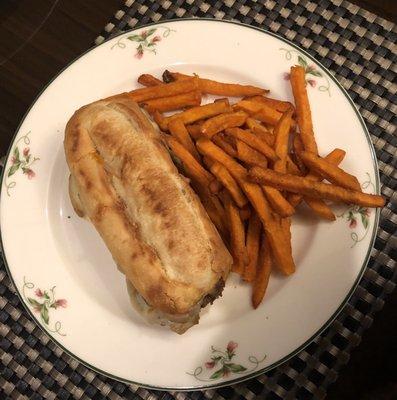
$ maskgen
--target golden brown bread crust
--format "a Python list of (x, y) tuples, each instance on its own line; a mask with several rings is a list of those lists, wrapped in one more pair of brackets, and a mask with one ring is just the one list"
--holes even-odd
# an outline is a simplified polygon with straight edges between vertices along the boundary
[(167, 314), (183, 314), (189, 312), (221, 279), (226, 280), (232, 260), (219, 235), (206, 213), (196, 195), (174, 166), (158, 132), (143, 113), (137, 104), (127, 99), (112, 99), (99, 101), (83, 107), (75, 113), (68, 123), (65, 132), (65, 152), (71, 175), (70, 193), (73, 205), (79, 215), (84, 214), (94, 225), (106, 244), (119, 268), (149, 305)]

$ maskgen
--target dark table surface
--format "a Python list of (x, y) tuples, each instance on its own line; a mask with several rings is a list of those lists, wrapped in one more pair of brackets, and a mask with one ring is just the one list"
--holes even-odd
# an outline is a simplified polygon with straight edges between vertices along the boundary
[[(46, 83), (60, 70), (77, 56), (93, 45), (93, 41), (116, 10), (124, 3), (120, 0), (0, 0), (0, 156), (5, 154), (18, 124), (32, 102)], [(353, 351), (351, 359), (342, 371), (337, 381), (330, 387), (327, 400), (362, 399), (390, 400), (397, 398), (397, 371), (395, 364), (397, 357), (397, 295), (395, 291), (389, 298), (383, 310), (376, 316), (374, 324), (364, 335), (360, 346)], [(397, 22), (397, 0), (356, 0), (355, 3), (390, 20)]]

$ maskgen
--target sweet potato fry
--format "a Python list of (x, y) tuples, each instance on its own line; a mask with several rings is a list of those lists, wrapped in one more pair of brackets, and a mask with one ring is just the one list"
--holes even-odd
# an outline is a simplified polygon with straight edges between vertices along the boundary
[(288, 154), (286, 158), (287, 160), (287, 171), (289, 174), (301, 176), (302, 174), (301, 170), (298, 167), (291, 158), (290, 154), (289, 156)]
[(148, 112), (152, 112), (157, 109), (160, 112), (165, 112), (178, 110), (187, 107), (196, 106), (200, 105), (201, 101), (201, 93), (197, 91), (192, 92), (184, 93), (173, 96), (158, 98), (144, 101), (140, 103)]
[(263, 185), (262, 188), (273, 210), (279, 215), (284, 218), (293, 215), (295, 211), (294, 207), (290, 204), (280, 192), (280, 191), (272, 187)]
[(342, 169), (335, 165), (334, 165), (310, 152), (302, 152), (299, 156), (305, 164), (310, 170), (315, 172), (321, 176), (325, 179), (334, 184), (345, 188), (354, 190), (361, 191), (361, 187), (356, 177), (346, 172)]
[(254, 134), (249, 131), (238, 128), (229, 128), (224, 132), (229, 135), (244, 142), (255, 149), (263, 154), (269, 159), (275, 162), (278, 158), (275, 152), (269, 145)]
[(137, 89), (124, 94), (129, 98), (139, 103), (152, 99), (160, 98), (170, 96), (186, 93), (194, 91), (198, 91), (198, 78), (192, 78), (187, 80), (179, 81), (171, 83)]
[(163, 81), (167, 83), (169, 83), (174, 82), (178, 80), (185, 80), (191, 78), (191, 76), (177, 72), (172, 72), (168, 70), (165, 70), (162, 75)]
[(303, 150), (304, 152), (304, 147), (300, 137), (298, 133), (294, 135), (293, 143), (294, 155), (294, 159), (297, 165), (302, 172), (305, 173), (307, 172), (307, 169), (305, 165), (300, 158), (299, 155)]
[(207, 189), (199, 186), (196, 190), (198, 194), (202, 204), (211, 220), (212, 221), (223, 238), (226, 238), (228, 234), (227, 235), (228, 230), (225, 224), (226, 218), (226, 212), (219, 200), (216, 196), (212, 195)]
[(232, 110), (230, 106), (227, 102), (217, 102), (194, 107), (180, 113), (173, 115), (164, 119), (164, 124), (168, 126), (168, 124), (171, 120), (179, 118), (186, 125), (191, 124), (197, 121), (209, 118), (215, 116), (219, 114), (231, 112)]
[(258, 259), (262, 225), (260, 220), (256, 214), (252, 214), (249, 219), (247, 232), (246, 239), (246, 247), (248, 254), (249, 262), (246, 264), (243, 276), (243, 279), (248, 282), (252, 282), (255, 278)]
[(154, 120), (162, 131), (164, 131), (164, 132), (168, 130), (168, 127), (165, 123), (165, 118), (158, 110), (154, 110), (151, 114)]
[[(236, 97), (251, 96), (260, 95), (268, 92), (268, 90), (253, 86), (249, 85), (245, 85), (229, 83), (224, 83), (208, 79), (203, 78), (199, 78), (199, 85), (200, 89), (203, 93), (216, 95), (223, 96)], [(163, 75), (163, 80), (165, 75), (166, 81), (172, 81), (185, 80), (191, 76), (175, 72), (165, 71)]]
[(212, 137), (212, 141), (219, 147), (232, 157), (236, 157), (237, 156), (237, 152), (235, 148), (234, 144), (230, 143), (230, 141), (226, 140), (226, 139), (223, 133), (218, 133), (220, 134), (217, 134)]
[(226, 129), (227, 128), (238, 127), (244, 124), (247, 117), (246, 113), (242, 111), (236, 111), (238, 112), (226, 113), (220, 114), (206, 120), (202, 125), (202, 134), (211, 139), (213, 135)]
[(317, 144), (315, 140), (310, 106), (306, 86), (305, 69), (300, 66), (292, 66), (290, 73), (290, 81), (295, 102), (296, 109), (297, 121), (299, 127), (300, 135), (305, 150), (313, 153), (318, 154)]
[(244, 206), (246, 207), (242, 208), (239, 210), (241, 219), (244, 221), (248, 220), (252, 214), (251, 209), (249, 206)]
[[(279, 222), (272, 214), (271, 209), (260, 187), (257, 185), (241, 179), (240, 185), (256, 211), (263, 225), (270, 243), (275, 262), (279, 270), (285, 275), (291, 275), (295, 270), (295, 265), (292, 256), (292, 252), (285, 251), (285, 243), (288, 243), (288, 237), (287, 239)], [(261, 169), (260, 167), (254, 167)]]
[(254, 97), (247, 98), (247, 100), (254, 101), (263, 104), (265, 104), (274, 109), (282, 113), (284, 113), (290, 109), (294, 109), (294, 107), (290, 102), (278, 100), (276, 99), (270, 98), (266, 96), (252, 96)]
[(276, 125), (282, 115), (280, 112), (272, 108), (267, 105), (248, 100), (242, 100), (235, 104), (235, 108), (242, 110), (246, 112), (254, 118), (258, 120), (272, 125)]
[(305, 196), (304, 199), (307, 204), (312, 210), (318, 216), (327, 220), (332, 221), (336, 220), (336, 216), (335, 215), (330, 208), (323, 200), (319, 199), (317, 199)]
[(221, 183), (227, 190), (237, 205), (241, 208), (245, 206), (248, 201), (246, 197), (243, 193), (235, 180), (229, 172), (223, 165), (218, 162), (213, 162), (210, 168), (210, 170), (212, 173)]
[(254, 119), (250, 117), (248, 117), (246, 121), (246, 124), (252, 133), (256, 134), (258, 136), (267, 143), (270, 147), (274, 147), (275, 137), (273, 133), (272, 133), (259, 122)]
[(200, 162), (200, 156), (183, 122), (179, 119), (175, 119), (169, 123), (169, 130), (172, 136), (176, 138), (194, 157), (198, 161)]
[[(324, 159), (328, 162), (334, 165), (339, 165), (342, 161), (346, 153), (346, 152), (342, 150), (337, 148), (328, 154)], [(289, 202), (295, 207), (300, 203), (303, 197), (301, 194), (291, 193), (288, 199)], [(323, 178), (316, 174), (312, 172), (305, 176), (308, 179), (316, 181), (321, 181)], [(288, 171), (288, 173), (292, 173), (294, 175), (298, 175), (298, 174)], [(327, 215), (330, 215), (329, 211)], [(313, 200), (311, 203), (313, 204)], [(325, 207), (319, 206), (323, 208)]]
[(341, 202), (349, 204), (355, 204), (367, 207), (383, 207), (385, 203), (385, 199), (381, 196), (363, 193), (358, 191), (351, 190), (338, 186), (321, 182), (316, 182), (306, 178), (281, 173), (255, 166), (249, 170), (249, 175), (250, 179), (261, 184), (272, 186), (280, 190), (285, 190), (297, 193), (301, 193), (306, 196), (311, 197), (331, 200), (337, 202)]
[(155, 86), (163, 84), (163, 82), (157, 78), (150, 74), (143, 74), (139, 76), (137, 82), (146, 87)]
[(214, 179), (214, 177), (206, 170), (202, 166), (193, 156), (178, 140), (173, 137), (169, 135), (164, 135), (166, 141), (171, 150), (175, 155), (182, 163), (184, 167), (185, 171), (189, 178), (201, 185), (202, 187), (207, 188)]
[(287, 159), (289, 139), (289, 135), (291, 126), (292, 118), (292, 109), (285, 112), (277, 124), (274, 131), (275, 141), (274, 149), (276, 154), (279, 158), (274, 164), (273, 170), (280, 172), (286, 172), (287, 164)]
[(295, 266), (292, 256), (289, 252), (285, 252), (284, 246), (286, 239), (280, 225), (275, 219), (272, 213), (271, 208), (266, 198), (259, 185), (246, 181), (246, 170), (230, 156), (208, 139), (204, 138), (200, 138), (196, 144), (200, 153), (213, 159), (219, 162), (227, 168), (231, 174), (238, 182), (256, 211), (263, 224), (265, 230), (268, 234), (272, 247), (275, 260), (277, 265), (284, 274), (288, 275), (294, 272)]
[(244, 271), (245, 266), (248, 262), (248, 255), (247, 250), (245, 244), (245, 232), (244, 225), (241, 219), (238, 208), (236, 206), (232, 201), (226, 201), (226, 207), (227, 217), (229, 222), (230, 228), (230, 236), (231, 250), (233, 257), (234, 262), (233, 263), (232, 271), (242, 275)]
[(230, 156), (219, 147), (210, 140), (206, 138), (199, 138), (196, 144), (198, 150), (202, 155), (207, 156), (212, 159), (219, 162), (228, 169), (228, 170), (236, 180), (243, 179), (245, 178), (247, 173), (246, 169), (237, 162)]
[(251, 166), (256, 165), (261, 166), (265, 168), (267, 167), (267, 160), (265, 156), (244, 142), (240, 140), (236, 139), (236, 145), (237, 151), (236, 158), (237, 158)]
[(195, 123), (197, 124), (185, 125), (191, 137), (195, 140), (197, 140), (201, 135), (202, 137), (201, 128), (201, 124), (199, 123)]
[(259, 261), (255, 278), (253, 285), (252, 298), (252, 305), (255, 309), (259, 306), (263, 299), (267, 289), (271, 271), (272, 267), (272, 260), (271, 249), (269, 244), (269, 240), (266, 239), (265, 235), (262, 235), (262, 237), (259, 257)]

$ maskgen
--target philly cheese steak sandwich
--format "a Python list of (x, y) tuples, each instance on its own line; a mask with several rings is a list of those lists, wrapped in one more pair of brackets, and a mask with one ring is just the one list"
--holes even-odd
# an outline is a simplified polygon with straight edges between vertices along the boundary
[(173, 163), (159, 131), (135, 102), (122, 98), (113, 98), (92, 103), (79, 109), (69, 121), (66, 127), (64, 144), (67, 162), (70, 170), (69, 191), (72, 204), (77, 214), (91, 221), (105, 243), (119, 269), (125, 276), (132, 303), (145, 318), (153, 322), (168, 326), (177, 333), (182, 333), (198, 322), (201, 308), (215, 299), (221, 294), (232, 263), (232, 259), (216, 229), (206, 213), (197, 196)]

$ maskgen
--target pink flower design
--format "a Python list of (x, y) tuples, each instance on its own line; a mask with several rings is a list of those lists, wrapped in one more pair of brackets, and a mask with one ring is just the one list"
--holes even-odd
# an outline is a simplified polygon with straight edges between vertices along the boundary
[(213, 361), (209, 362), (207, 362), (206, 361), (205, 366), (207, 369), (211, 369), (214, 368), (215, 364), (215, 362)]
[(316, 81), (312, 79), (308, 79), (307, 81), (310, 85), (310, 86), (314, 88), (315, 87), (317, 83)]
[(230, 374), (230, 370), (225, 368), (223, 370), (223, 375), (224, 377), (228, 377)]
[(161, 37), (158, 35), (157, 35), (153, 37), (151, 41), (153, 43), (159, 42), (161, 41)]
[(351, 219), (349, 224), (349, 228), (354, 229), (357, 225), (357, 220), (353, 218), (354, 219)]
[(36, 175), (34, 171), (33, 170), (29, 168), (25, 168), (23, 171), (24, 174), (26, 174), (29, 180), (33, 179)]
[(138, 46), (137, 51), (135, 55), (135, 58), (140, 59), (142, 58), (144, 53), (142, 48), (140, 46), (139, 48)]
[(290, 73), (285, 72), (283, 75), (284, 80), (290, 80)]
[(35, 305), (33, 308), (34, 311), (37, 312), (41, 312), (41, 309), (42, 307), (40, 303), (39, 305)]
[(28, 156), (30, 152), (30, 150), (27, 146), (25, 149), (24, 147), (23, 154), (23, 155), (25, 158), (28, 157)]
[(17, 160), (16, 157), (12, 156), (11, 159), (11, 163), (12, 165), (16, 164)]
[(56, 299), (55, 305), (56, 307), (55, 308), (59, 307), (66, 308), (67, 306), (67, 300), (65, 299), (58, 299), (57, 301)]
[(40, 298), (44, 296), (44, 293), (40, 290), (42, 289), (38, 288), (35, 290), (35, 294), (37, 297), (41, 297)]
[(145, 30), (141, 32), (141, 36), (143, 40), (147, 38), (146, 37), (148, 36), (148, 34), (147, 30)]
[(238, 347), (238, 343), (234, 342), (235, 341), (230, 341), (227, 346), (227, 350), (229, 353), (233, 353), (236, 348)]
[(371, 216), (370, 215), (370, 209), (366, 208), (362, 210), (362, 214), (363, 214), (367, 217)]

